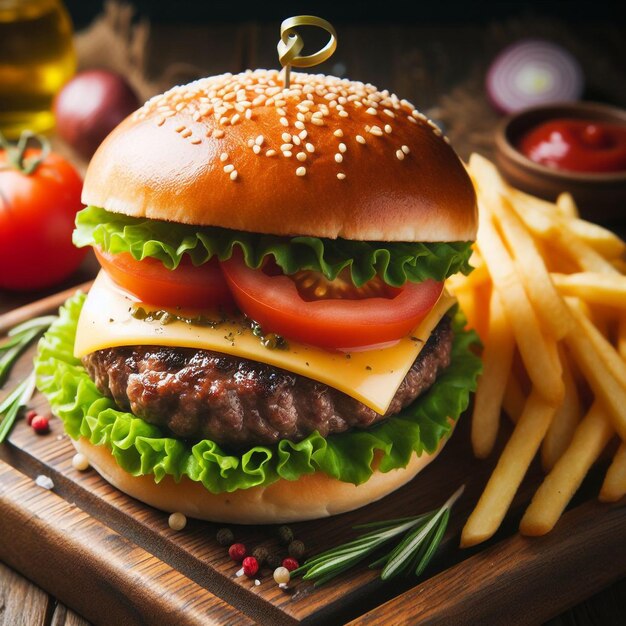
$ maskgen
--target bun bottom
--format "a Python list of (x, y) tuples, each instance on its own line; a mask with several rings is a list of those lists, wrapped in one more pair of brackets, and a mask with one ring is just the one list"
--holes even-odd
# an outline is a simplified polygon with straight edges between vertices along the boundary
[(302, 521), (323, 518), (353, 510), (378, 500), (409, 482), (440, 453), (447, 438), (442, 439), (438, 449), (432, 454), (413, 455), (407, 467), (383, 473), (375, 470), (372, 476), (367, 482), (357, 486), (334, 479), (320, 472), (303, 476), (295, 481), (280, 480), (266, 487), (255, 487), (230, 493), (212, 494), (202, 484), (185, 477), (177, 484), (172, 477), (167, 476), (157, 485), (151, 476), (134, 476), (123, 470), (106, 447), (94, 445), (84, 438), (72, 442), (77, 450), (86, 456), (93, 468), (108, 482), (125, 493), (147, 504), (167, 512), (181, 512), (190, 517), (215, 522), (242, 524), (264, 524)]

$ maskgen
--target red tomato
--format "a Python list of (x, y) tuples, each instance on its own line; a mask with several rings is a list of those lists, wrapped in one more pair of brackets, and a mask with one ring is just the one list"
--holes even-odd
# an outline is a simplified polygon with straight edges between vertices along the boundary
[[(75, 248), (72, 243), (72, 234), (76, 212), (82, 208), (80, 198), (82, 187), (82, 181), (72, 165), (60, 156), (50, 153), (29, 175), (12, 165), (6, 150), (0, 150), (0, 288), (20, 290), (36, 289), (51, 286), (67, 277), (78, 267), (87, 251)], [(41, 150), (30, 149), (25, 152), (25, 161), (41, 156)]]
[(185, 258), (175, 270), (168, 270), (159, 260), (148, 258), (138, 262), (128, 253), (110, 254), (94, 248), (96, 255), (102, 266), (117, 284), (147, 303), (170, 308), (177, 306), (185, 308), (211, 308), (232, 304), (232, 297), (216, 259), (197, 267)]
[[(230, 286), (235, 300), (243, 312), (261, 325), (265, 332), (274, 332), (288, 338), (327, 348), (349, 348), (372, 345), (397, 340), (411, 332), (434, 306), (442, 292), (443, 284), (430, 279), (421, 283), (408, 283), (400, 289), (386, 288), (386, 294), (378, 284), (374, 289), (383, 295), (369, 298), (369, 285), (362, 291), (353, 287), (351, 295), (345, 294), (345, 285), (341, 285), (338, 291), (343, 292), (340, 298), (331, 293), (330, 298), (312, 300), (310, 296), (316, 292), (309, 289), (304, 295), (297, 289), (299, 281), (285, 275), (272, 275), (261, 270), (254, 270), (247, 267), (238, 253), (229, 260), (220, 264)], [(318, 276), (320, 285), (327, 281)]]

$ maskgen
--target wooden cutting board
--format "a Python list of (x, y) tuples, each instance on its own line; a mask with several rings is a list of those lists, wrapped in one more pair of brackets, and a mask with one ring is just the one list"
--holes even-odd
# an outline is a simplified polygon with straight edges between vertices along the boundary
[[(58, 419), (51, 420), (51, 434), (39, 437), (20, 419), (5, 445), (0, 445), (0, 558), (96, 624), (139, 624), (143, 623), (214, 624), (340, 624), (491, 623), (505, 620), (512, 624), (544, 621), (626, 575), (626, 502), (603, 506), (595, 500), (607, 461), (594, 468), (554, 531), (543, 538), (528, 539), (517, 535), (518, 522), (542, 476), (538, 466), (532, 466), (498, 534), (490, 541), (469, 551), (458, 549), (459, 534), (495, 463), (474, 460), (469, 445), (468, 420), (466, 416), (439, 458), (409, 484), (393, 494), (358, 511), (322, 520), (291, 525), (312, 555), (354, 537), (351, 526), (358, 523), (417, 514), (437, 507), (464, 482), (467, 489), (453, 511), (449, 528), (438, 555), (424, 577), (381, 582), (376, 573), (362, 566), (319, 589), (298, 579), (286, 590), (278, 589), (268, 569), (260, 571), (259, 584), (235, 573), (239, 567), (215, 541), (217, 525), (191, 520), (181, 533), (168, 528), (167, 515), (113, 489), (92, 470), (81, 474), (72, 468), (73, 448)], [(0, 335), (19, 321), (54, 311), (68, 292), (0, 316)], [(272, 550), (280, 549), (271, 526), (235, 526), (235, 538), (251, 548), (261, 544)], [(19, 360), (5, 389), (9, 389), (31, 369), (34, 347)], [(51, 492), (37, 486), (33, 480), (43, 473), (55, 483)], [(49, 410), (44, 398), (37, 393), (30, 405), (41, 412)]]

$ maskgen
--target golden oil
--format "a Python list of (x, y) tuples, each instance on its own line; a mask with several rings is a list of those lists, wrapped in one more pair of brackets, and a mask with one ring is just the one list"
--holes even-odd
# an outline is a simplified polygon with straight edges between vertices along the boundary
[(60, 0), (0, 0), (0, 130), (6, 137), (16, 139), (25, 128), (37, 132), (45, 132), (54, 126), (54, 117), (51, 109), (54, 96), (68, 79), (75, 73), (76, 59), (72, 39), (72, 25), (68, 13)]

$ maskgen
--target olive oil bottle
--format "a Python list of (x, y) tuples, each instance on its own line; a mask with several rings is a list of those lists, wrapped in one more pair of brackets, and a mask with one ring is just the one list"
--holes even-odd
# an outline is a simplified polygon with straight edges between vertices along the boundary
[(16, 139), (25, 128), (37, 132), (45, 132), (54, 126), (54, 118), (51, 109), (54, 96), (76, 70), (76, 59), (72, 41), (72, 26), (70, 18), (61, 0), (0, 0), (0, 130), (6, 137)]

